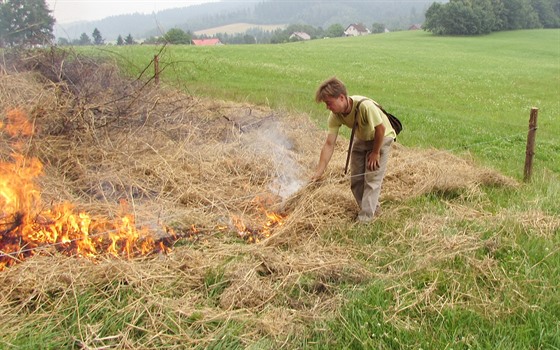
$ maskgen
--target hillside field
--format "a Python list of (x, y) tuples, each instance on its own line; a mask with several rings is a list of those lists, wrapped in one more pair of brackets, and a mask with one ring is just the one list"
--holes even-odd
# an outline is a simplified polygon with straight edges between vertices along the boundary
[[(560, 141), (560, 29), (497, 33), (481, 37), (436, 37), (418, 31), (273, 45), (130, 47), (101, 47), (3, 52), (0, 64), (0, 304), (0, 348), (5, 349), (433, 349), (560, 349)], [(344, 170), (348, 138), (338, 137), (335, 153), (322, 180), (309, 183), (325, 134), (326, 108), (313, 102), (317, 84), (334, 74), (346, 82), (351, 94), (370, 95), (402, 120), (405, 128), (393, 146), (382, 191), (382, 214), (372, 223), (355, 223), (356, 208)], [(530, 182), (522, 181), (530, 109), (539, 108), (534, 174)], [(154, 84), (154, 54), (159, 56), (159, 85)]]
[(244, 33), (250, 29), (258, 29), (264, 31), (273, 31), (277, 29), (282, 29), (286, 27), (286, 25), (261, 25), (246, 23), (237, 23), (233, 24), (217, 27), (207, 29), (194, 32), (194, 34), (199, 35), (206, 35), (211, 36), (215, 35), (219, 33), (223, 33), (231, 35), (239, 33)]
[[(472, 154), (486, 164), (496, 167), (511, 176), (522, 177), (529, 117), (532, 106), (539, 108), (536, 168), (549, 169), (558, 175), (560, 167), (557, 155), (560, 151), (556, 136), (560, 134), (560, 125), (557, 121), (560, 115), (560, 63), (560, 30), (535, 30), (497, 33), (480, 37), (436, 37), (421, 31), (398, 32), (364, 37), (328, 39), (280, 45), (243, 45), (212, 47), (168, 46), (160, 53), (161, 47), (121, 47), (112, 49), (132, 75), (136, 75), (149, 66), (154, 54), (159, 53), (163, 80), (197, 95), (252, 103), (306, 113), (323, 125), (326, 119), (325, 106), (314, 104), (314, 91), (322, 80), (334, 75), (345, 81), (351, 94), (369, 95), (402, 119), (406, 127), (400, 141), (407, 146), (433, 147)], [(154, 74), (149, 68), (144, 74)]]

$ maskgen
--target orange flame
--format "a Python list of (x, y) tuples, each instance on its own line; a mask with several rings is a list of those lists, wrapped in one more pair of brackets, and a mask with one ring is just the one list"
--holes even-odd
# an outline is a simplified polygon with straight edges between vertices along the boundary
[(139, 254), (147, 254), (160, 251), (167, 252), (171, 241), (156, 241), (146, 229), (136, 229), (134, 215), (128, 214), (128, 209), (125, 202), (120, 203), (123, 214), (112, 224), (106, 220), (94, 219), (85, 212), (76, 213), (72, 204), (68, 203), (57, 204), (46, 210), (38, 211), (37, 208), (42, 208), (40, 192), (35, 184), (36, 178), (42, 175), (42, 164), (37, 158), (25, 158), (20, 152), (24, 146), (20, 139), (31, 136), (33, 130), (24, 113), (18, 110), (8, 111), (6, 124), (0, 123), (0, 127), (10, 138), (13, 150), (9, 161), (0, 161), (0, 271), (34, 254), (41, 249), (53, 248), (65, 254), (93, 258), (103, 253), (107, 253), (117, 256), (130, 257)]
[[(170, 247), (180, 238), (196, 238), (200, 231), (193, 225), (190, 229), (178, 234), (168, 227), (164, 227), (167, 236), (157, 239), (145, 228), (138, 229), (135, 223), (135, 217), (130, 214), (127, 203), (122, 200), (120, 216), (112, 222), (99, 218), (94, 218), (84, 212), (77, 212), (71, 203), (63, 203), (54, 205), (50, 208), (42, 210), (36, 209), (46, 207), (42, 204), (40, 192), (34, 181), (43, 174), (43, 166), (37, 158), (23, 156), (24, 141), (33, 135), (33, 127), (24, 113), (18, 110), (13, 110), (7, 113), (7, 123), (0, 122), (0, 128), (8, 137), (13, 151), (8, 160), (0, 160), (0, 271), (42, 251), (55, 251), (74, 256), (93, 258), (106, 254), (128, 258), (139, 255), (170, 251)], [(232, 218), (239, 235), (248, 242), (257, 242), (270, 236), (272, 229), (281, 225), (284, 217), (279, 214), (269, 212), (263, 208), (271, 198), (263, 199), (255, 198), (258, 207), (266, 216), (266, 223), (260, 229), (249, 229), (240, 218)], [(219, 231), (226, 227), (218, 227)]]
[(248, 228), (245, 224), (242, 219), (236, 216), (232, 216), (232, 223), (236, 228), (239, 236), (250, 243), (258, 243), (262, 239), (270, 237), (273, 229), (282, 225), (285, 218), (286, 217), (278, 213), (269, 212), (264, 207), (264, 203), (270, 202), (270, 199), (264, 199), (257, 197), (252, 201), (258, 204), (259, 209), (266, 217), (265, 223), (260, 228), (256, 229)]

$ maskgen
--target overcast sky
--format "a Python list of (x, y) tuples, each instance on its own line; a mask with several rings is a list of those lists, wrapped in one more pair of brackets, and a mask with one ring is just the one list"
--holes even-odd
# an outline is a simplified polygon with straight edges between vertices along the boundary
[(115, 15), (138, 13), (146, 13), (148, 14), (171, 8), (185, 7), (206, 2), (217, 1), (215, 0), (46, 0), (47, 5), (58, 23), (67, 23), (75, 21), (88, 20), (86, 21), (96, 20)]

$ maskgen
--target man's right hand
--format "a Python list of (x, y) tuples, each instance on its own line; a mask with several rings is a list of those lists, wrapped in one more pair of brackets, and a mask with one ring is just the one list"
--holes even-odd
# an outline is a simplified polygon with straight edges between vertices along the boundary
[(311, 182), (316, 182), (320, 180), (321, 180), (321, 179), (323, 175), (322, 173), (315, 173), (311, 178)]
[(337, 136), (337, 134), (328, 134), (324, 144), (322, 147), (320, 156), (319, 161), (314, 174), (311, 178), (311, 181), (315, 182), (321, 179), (334, 152)]

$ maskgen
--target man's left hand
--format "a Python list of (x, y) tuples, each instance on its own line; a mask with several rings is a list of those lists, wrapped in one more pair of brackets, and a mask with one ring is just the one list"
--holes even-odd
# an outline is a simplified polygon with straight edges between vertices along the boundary
[(380, 165), (379, 160), (380, 162), (380, 154), (378, 153), (371, 152), (368, 157), (367, 164), (367, 170), (372, 171), (373, 171), (378, 169)]

